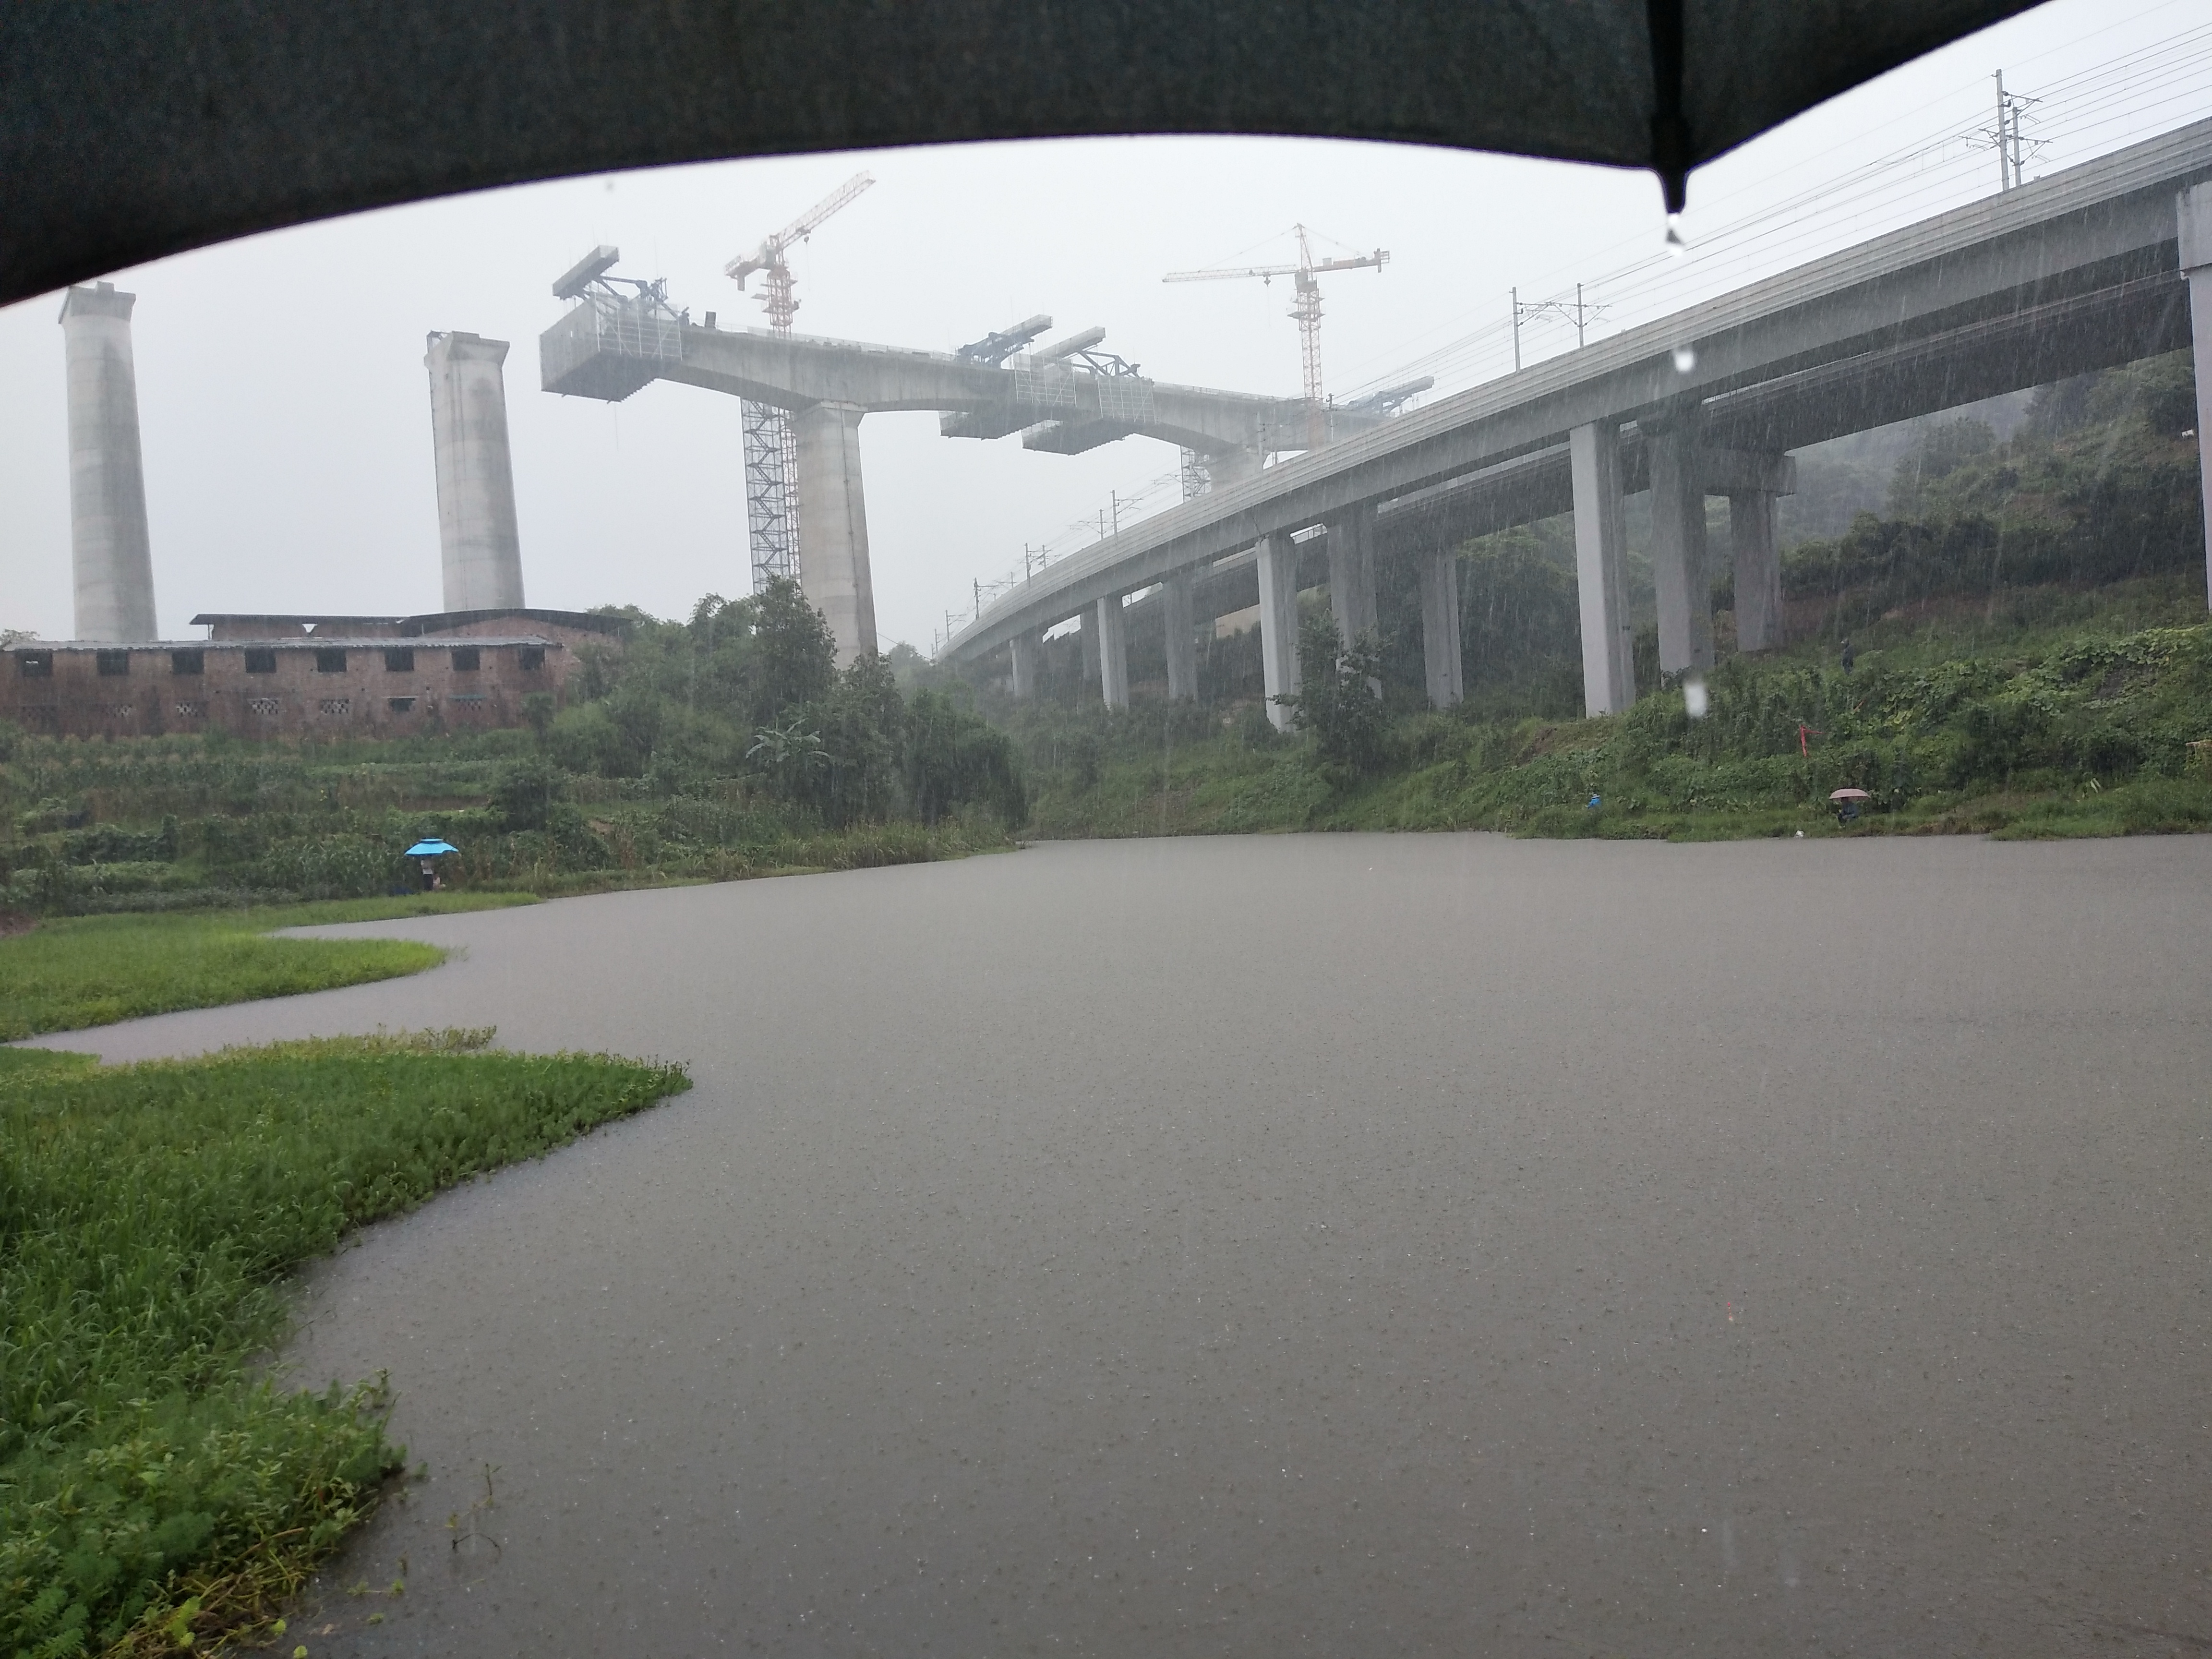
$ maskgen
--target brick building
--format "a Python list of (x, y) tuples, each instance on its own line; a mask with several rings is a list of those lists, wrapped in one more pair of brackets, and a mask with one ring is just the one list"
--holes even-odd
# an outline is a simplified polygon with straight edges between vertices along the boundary
[(542, 691), (562, 707), (582, 648), (620, 649), (620, 622), (583, 613), (515, 609), (397, 617), (200, 615), (193, 623), (210, 630), (205, 641), (132, 645), (25, 641), (7, 647), (0, 680), (0, 717), (37, 734), (120, 737), (220, 730), (245, 738), (390, 737), (523, 725), (526, 696)]

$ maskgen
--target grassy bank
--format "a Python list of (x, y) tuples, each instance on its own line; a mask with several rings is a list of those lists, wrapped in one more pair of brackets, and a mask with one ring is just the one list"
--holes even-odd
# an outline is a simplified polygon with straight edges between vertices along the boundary
[[(1332, 756), (1320, 733), (1279, 738), (1249, 708), (1228, 721), (1192, 707), (1048, 713), (1028, 728), (1036, 834), (1064, 836), (1367, 829), (1485, 829), (1528, 835), (1695, 839), (1788, 835), (1974, 832), (2010, 836), (2105, 836), (2212, 829), (2212, 783), (2199, 743), (2212, 737), (2212, 626), (2132, 628), (2149, 600), (2122, 593), (2085, 614), (1996, 630), (1982, 617), (1972, 647), (1927, 619), (1873, 626), (1851, 673), (1819, 647), (1726, 661), (1711, 680), (1709, 712), (1692, 720), (1680, 686), (1647, 696), (1625, 714), (1587, 720), (1486, 717), (1480, 708), (1379, 720), (1365, 750)], [(1844, 786), (1866, 789), (1874, 799), (1856, 823), (1839, 825), (1827, 797)]]
[(476, 1052), (483, 1032), (280, 1045), (186, 1061), (99, 1069), (83, 1057), (15, 1050), (0, 1058), (0, 1651), (41, 1656), (210, 1650), (241, 1630), (267, 1630), (276, 1604), (368, 1510), (402, 1453), (386, 1440), (375, 1385), (298, 1394), (252, 1372), (249, 1360), (283, 1339), (282, 1276), (361, 1224), (404, 1211), (467, 1176), (538, 1154), (689, 1085), (678, 1069), (598, 1056), (535, 1057)]
[(404, 917), (530, 902), (530, 896), (493, 893), (436, 893), (401, 898), (340, 901), (290, 906), (55, 919), (0, 939), (0, 1041), (88, 1027), (150, 1014), (333, 988), (421, 971), (444, 960), (444, 951), (419, 942), (382, 939), (289, 939), (266, 937), (272, 930), (295, 927)]

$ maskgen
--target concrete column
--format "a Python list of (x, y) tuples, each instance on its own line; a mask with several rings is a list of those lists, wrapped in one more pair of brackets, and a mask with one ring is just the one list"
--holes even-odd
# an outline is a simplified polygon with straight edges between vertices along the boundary
[(76, 636), (88, 641), (142, 642), (158, 639), (130, 323), (135, 298), (103, 282), (90, 289), (70, 288), (58, 319), (64, 329)]
[(447, 611), (520, 608), (525, 602), (503, 381), (503, 363), (509, 343), (455, 332), (433, 335), (424, 362), (428, 373), (441, 552), (443, 605)]
[(821, 403), (792, 415), (797, 454), (800, 584), (809, 602), (824, 614), (836, 644), (839, 666), (878, 649), (862, 480), (860, 429), (865, 410), (852, 404)]
[(1041, 638), (1036, 634), (1025, 632), (1016, 635), (1010, 642), (1010, 691), (1016, 699), (1025, 699), (1034, 696), (1036, 688), (1037, 658)]
[(1362, 505), (1328, 521), (1327, 539), (1332, 607), (1338, 629), (1347, 645), (1362, 634), (1377, 629), (1373, 548), (1373, 507)]
[(1080, 614), (1079, 625), (1080, 671), (1083, 684), (1087, 685), (1098, 684), (1101, 679), (1101, 659), (1098, 614), (1095, 605), (1085, 608)]
[(2180, 265), (2188, 281), (2191, 310), (2191, 332), (2198, 414), (2197, 427), (2206, 536), (2208, 603), (2212, 605), (2212, 184), (2198, 184), (2181, 191), (2177, 203)]
[(1126, 623), (1121, 595), (1109, 595), (1098, 601), (1094, 610), (1098, 622), (1097, 634), (1100, 665), (1100, 686), (1103, 702), (1110, 708), (1126, 708), (1129, 702)]
[(1462, 653), (1462, 626), (1456, 550), (1447, 546), (1423, 556), (1419, 572), (1425, 666), (1427, 693), (1431, 707), (1441, 708), (1458, 703), (1464, 693)]
[(1167, 682), (1170, 699), (1193, 699), (1197, 696), (1197, 659), (1194, 610), (1195, 572), (1187, 569), (1168, 575), (1162, 587)]
[(1710, 585), (1707, 568), (1704, 483), (1699, 449), (1700, 411), (1693, 406), (1668, 420), (1644, 427), (1649, 446), (1653, 524), (1653, 560), (1657, 602), (1661, 672), (1664, 673), (1710, 671), (1713, 664)]
[(1287, 531), (1271, 532), (1257, 549), (1263, 684), (1269, 720), (1280, 731), (1292, 725), (1293, 711), (1273, 701), (1278, 696), (1296, 696), (1299, 688), (1297, 575), (1297, 551)]
[(1622, 567), (1625, 550), (1625, 529), (1618, 426), (1610, 420), (1574, 428), (1569, 435), (1586, 714), (1623, 712), (1636, 696), (1632, 630), (1627, 610)]
[(1728, 496), (1735, 578), (1735, 608), (1738, 650), (1749, 652), (1771, 650), (1783, 644), (1783, 619), (1777, 523), (1777, 495), (1768, 491), (1731, 492)]

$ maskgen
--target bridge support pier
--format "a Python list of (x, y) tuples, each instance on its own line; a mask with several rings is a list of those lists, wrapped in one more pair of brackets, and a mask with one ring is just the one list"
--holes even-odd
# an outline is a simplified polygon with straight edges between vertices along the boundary
[(1327, 545), (1333, 615), (1341, 635), (1347, 645), (1363, 633), (1376, 631), (1377, 623), (1373, 549), (1374, 510), (1364, 504), (1327, 522)]
[(1632, 637), (1622, 574), (1625, 525), (1618, 426), (1609, 420), (1574, 428), (1569, 435), (1586, 714), (1622, 712), (1634, 702), (1636, 694)]
[(1279, 696), (1296, 696), (1299, 688), (1297, 579), (1297, 551), (1287, 531), (1271, 532), (1256, 550), (1263, 683), (1268, 719), (1279, 731), (1291, 728), (1294, 711), (1273, 701)]
[(1432, 708), (1442, 708), (1456, 704), (1464, 696), (1460, 601), (1456, 551), (1445, 546), (1421, 556), (1419, 583), (1426, 691)]
[[(71, 287), (67, 291), (60, 319), (65, 342), (75, 633), (80, 640), (129, 643), (158, 639), (131, 327), (135, 297), (102, 282), (92, 288)], [(445, 501), (445, 445), (439, 447), (441, 501)]]
[(1766, 651), (1784, 644), (1777, 518), (1777, 495), (1768, 491), (1733, 492), (1728, 495), (1734, 567), (1737, 649), (1746, 652)]
[(1656, 591), (1661, 672), (1667, 674), (1710, 672), (1713, 663), (1710, 584), (1707, 568), (1704, 476), (1699, 453), (1700, 410), (1693, 406), (1644, 428), (1650, 444), (1654, 574)]
[(2197, 408), (2197, 432), (2206, 532), (2208, 605), (2212, 605), (2212, 184), (2198, 184), (2182, 191), (2178, 199), (2179, 263), (2189, 284), (2191, 313), (2191, 339), (2195, 361)]
[(823, 402), (798, 411), (790, 416), (796, 437), (799, 507), (800, 584), (809, 602), (824, 614), (836, 642), (839, 666), (878, 649), (861, 471), (860, 427), (865, 410), (860, 405)]
[(1110, 708), (1126, 708), (1129, 702), (1126, 624), (1121, 596), (1113, 593), (1099, 600), (1096, 606), (1100, 668), (1100, 685), (1103, 702)]
[(509, 343), (450, 331), (434, 337), (425, 358), (430, 385), (445, 609), (448, 611), (521, 607), (525, 601), (503, 381), (503, 363)]
[[(1374, 562), (1374, 509), (1371, 504), (1361, 504), (1328, 522), (1327, 538), (1332, 609), (1340, 635), (1347, 647), (1362, 635), (1378, 633)], [(1378, 698), (1382, 694), (1380, 678), (1370, 678), (1370, 690)]]
[(1015, 635), (1009, 643), (1011, 695), (1018, 699), (1027, 699), (1035, 696), (1036, 689), (1037, 657), (1040, 643), (1039, 635), (1025, 632)]
[(1163, 585), (1163, 605), (1168, 695), (1171, 700), (1194, 699), (1197, 695), (1197, 661), (1194, 609), (1195, 574), (1187, 568), (1167, 576)]

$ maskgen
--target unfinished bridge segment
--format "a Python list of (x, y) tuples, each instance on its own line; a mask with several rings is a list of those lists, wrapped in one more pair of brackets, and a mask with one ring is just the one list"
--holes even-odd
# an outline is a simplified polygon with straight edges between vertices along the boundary
[[(656, 380), (682, 383), (788, 411), (797, 435), (799, 583), (831, 625), (841, 663), (878, 648), (859, 439), (860, 422), (872, 412), (939, 411), (945, 436), (989, 440), (1019, 433), (1027, 449), (1073, 455), (1132, 435), (1155, 438), (1202, 455), (1217, 484), (1258, 475), (1268, 454), (1304, 443), (1308, 414), (1303, 401), (1158, 383), (1097, 348), (1104, 331), (1090, 330), (1051, 346), (1004, 356), (909, 349), (825, 337), (701, 326), (669, 305), (661, 284), (633, 282), (629, 290), (607, 286), (605, 268), (564, 295), (577, 303), (540, 337), (541, 382), (547, 392), (620, 402)], [(1346, 435), (1381, 425), (1384, 413), (1352, 409), (1334, 415), (1334, 429)]]

